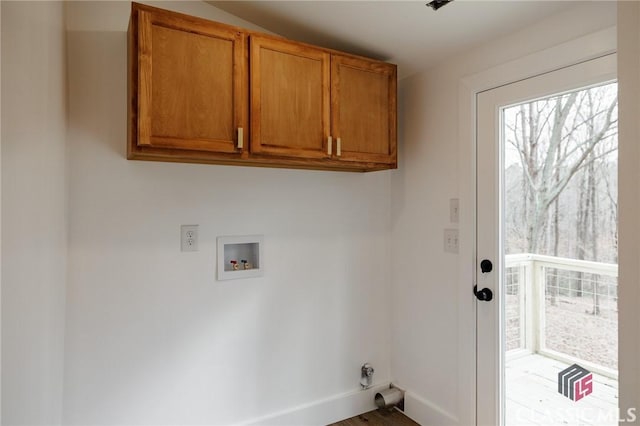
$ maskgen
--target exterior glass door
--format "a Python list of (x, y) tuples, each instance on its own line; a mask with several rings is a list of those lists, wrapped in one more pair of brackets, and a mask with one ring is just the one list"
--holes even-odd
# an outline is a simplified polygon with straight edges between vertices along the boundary
[[(516, 425), (556, 424), (579, 425), (613, 425), (618, 423), (617, 368), (617, 87), (615, 80), (615, 56), (609, 56), (482, 93), (478, 97), (477, 215), (478, 291), (489, 290), (493, 296), (489, 302), (481, 294), (478, 301), (478, 423)], [(491, 260), (493, 267), (489, 272), (481, 266), (481, 260)]]

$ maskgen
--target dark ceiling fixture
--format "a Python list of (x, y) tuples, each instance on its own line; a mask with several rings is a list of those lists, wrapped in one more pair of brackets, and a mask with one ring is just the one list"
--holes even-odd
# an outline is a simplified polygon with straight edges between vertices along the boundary
[(434, 11), (437, 10), (443, 6), (453, 1), (454, 0), (434, 0), (426, 4), (426, 6), (431, 7)]

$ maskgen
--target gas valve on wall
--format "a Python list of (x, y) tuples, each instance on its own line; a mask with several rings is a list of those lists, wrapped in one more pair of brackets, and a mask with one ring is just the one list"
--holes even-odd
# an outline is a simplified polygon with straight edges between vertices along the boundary
[(365, 363), (361, 368), (361, 376), (360, 383), (363, 389), (367, 389), (371, 386), (374, 372), (374, 368), (368, 363)]

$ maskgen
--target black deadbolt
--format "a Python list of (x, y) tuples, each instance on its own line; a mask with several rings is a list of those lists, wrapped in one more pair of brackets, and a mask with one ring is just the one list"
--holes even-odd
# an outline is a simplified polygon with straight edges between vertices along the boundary
[(480, 265), (482, 274), (483, 273), (487, 273), (492, 271), (493, 267), (492, 268), (492, 263), (490, 260), (486, 259), (485, 259), (483, 260), (482, 260)]

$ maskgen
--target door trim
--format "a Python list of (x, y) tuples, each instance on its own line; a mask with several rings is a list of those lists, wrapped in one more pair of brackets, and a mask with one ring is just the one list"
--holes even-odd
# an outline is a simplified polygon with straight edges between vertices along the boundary
[(476, 424), (476, 301), (472, 291), (476, 273), (476, 104), (477, 94), (481, 92), (610, 54), (616, 52), (617, 34), (616, 27), (611, 27), (596, 32), (523, 57), (491, 68), (482, 72), (468, 76), (460, 80), (458, 94), (459, 120), (458, 124), (459, 178), (460, 223), (459, 228), (460, 235), (458, 285), (459, 322), (458, 327), (459, 346), (458, 357), (458, 401), (459, 407), (474, 407), (467, 414), (467, 410), (460, 410), (459, 424)]

